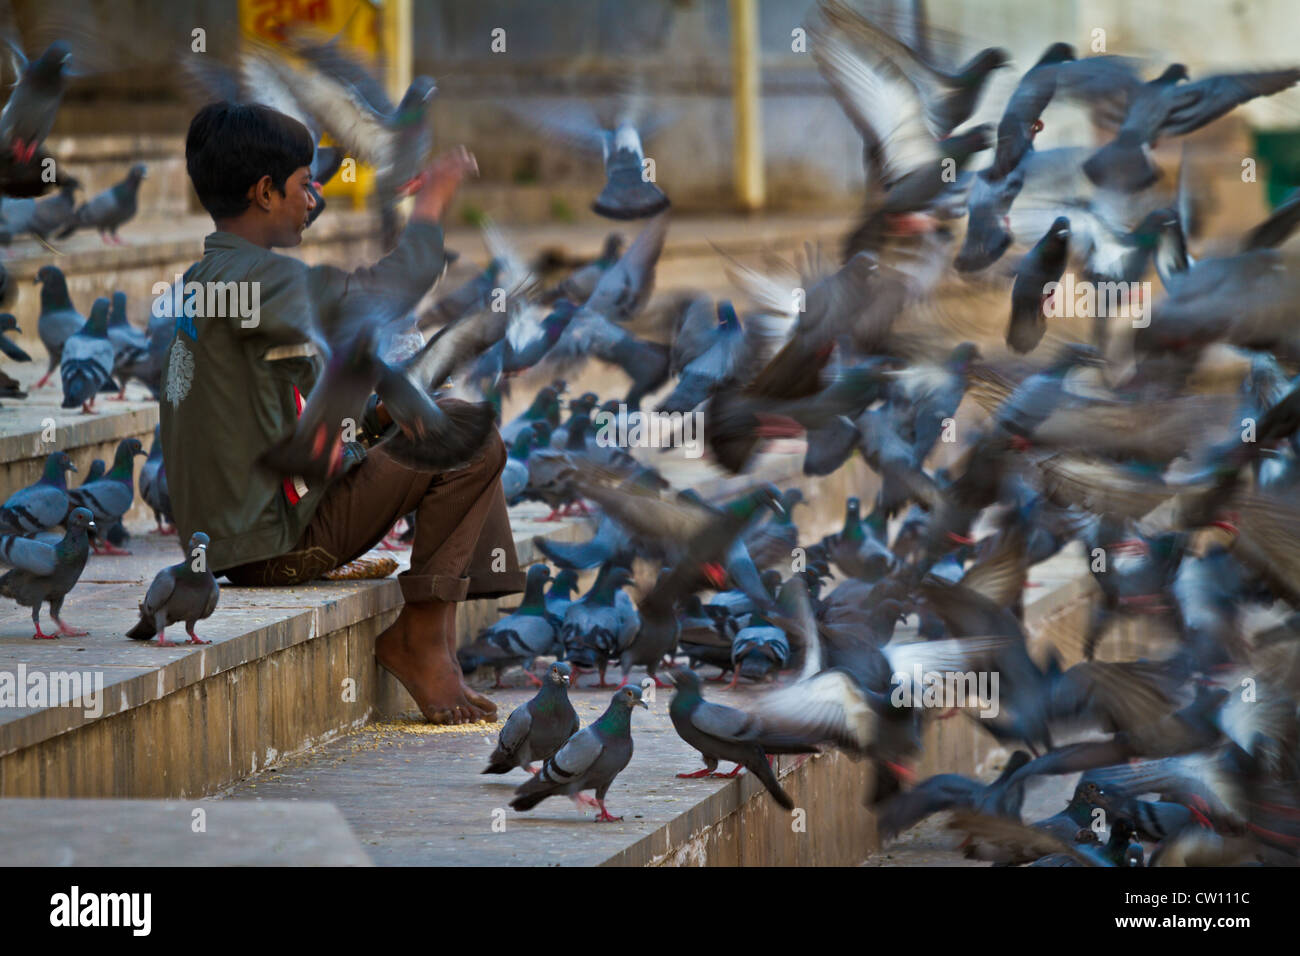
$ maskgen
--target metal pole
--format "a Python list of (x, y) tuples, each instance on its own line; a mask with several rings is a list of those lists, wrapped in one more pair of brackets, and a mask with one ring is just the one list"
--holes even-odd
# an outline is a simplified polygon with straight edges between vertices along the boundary
[(393, 102), (398, 102), (410, 84), (413, 74), (413, 17), (411, 0), (383, 0), (381, 8), (383, 48), (386, 62), (386, 85)]
[(756, 211), (765, 204), (765, 182), (762, 143), (762, 123), (760, 97), (760, 61), (757, 0), (729, 0), (733, 84), (734, 156), (734, 173), (737, 203), (744, 211)]

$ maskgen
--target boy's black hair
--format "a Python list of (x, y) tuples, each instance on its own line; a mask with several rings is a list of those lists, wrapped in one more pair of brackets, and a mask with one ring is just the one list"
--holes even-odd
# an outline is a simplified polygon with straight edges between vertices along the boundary
[(286, 181), (296, 170), (311, 163), (315, 148), (310, 134), (304, 125), (291, 117), (259, 104), (236, 104), (224, 101), (207, 105), (195, 115), (189, 127), (186, 143), (187, 171), (202, 205), (214, 220), (233, 218), (246, 210), (250, 204), (247, 192), (263, 175), (269, 175), (275, 188), (284, 195)]

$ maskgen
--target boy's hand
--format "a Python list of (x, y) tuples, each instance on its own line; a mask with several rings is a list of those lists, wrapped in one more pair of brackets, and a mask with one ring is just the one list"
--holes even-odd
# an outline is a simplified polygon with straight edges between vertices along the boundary
[(439, 221), (463, 179), (470, 175), (477, 175), (478, 169), (474, 156), (463, 146), (459, 146), (433, 160), (423, 175), (423, 184), (416, 195), (412, 218), (434, 222)]

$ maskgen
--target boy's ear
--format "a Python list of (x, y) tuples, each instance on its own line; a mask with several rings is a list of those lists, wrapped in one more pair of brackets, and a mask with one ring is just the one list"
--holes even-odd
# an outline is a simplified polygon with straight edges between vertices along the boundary
[(272, 177), (268, 173), (259, 179), (250, 188), (247, 195), (251, 204), (267, 211), (271, 210), (272, 200), (271, 195), (274, 190)]

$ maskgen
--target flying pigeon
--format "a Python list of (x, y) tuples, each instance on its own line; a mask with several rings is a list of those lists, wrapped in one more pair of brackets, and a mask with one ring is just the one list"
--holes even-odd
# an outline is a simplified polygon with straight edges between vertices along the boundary
[(55, 40), (36, 60), (28, 62), (13, 40), (6, 40), (10, 57), (20, 77), (0, 116), (0, 146), (19, 163), (30, 163), (52, 128), (65, 89), (66, 67), (71, 55), (67, 44)]

